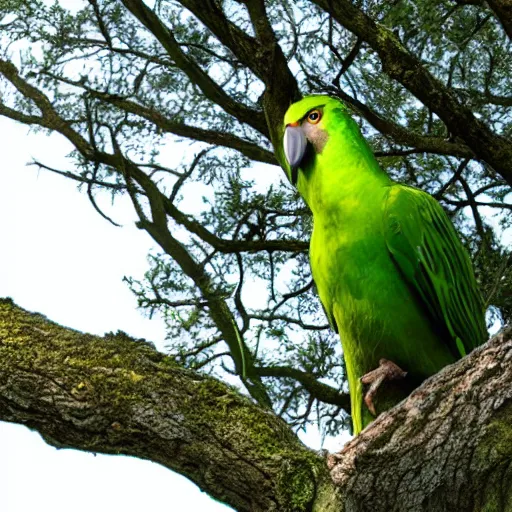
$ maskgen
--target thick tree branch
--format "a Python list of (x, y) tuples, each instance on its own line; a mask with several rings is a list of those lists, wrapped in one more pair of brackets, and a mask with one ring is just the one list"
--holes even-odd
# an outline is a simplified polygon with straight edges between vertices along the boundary
[[(266, 84), (267, 88), (274, 89), (274, 88), (285, 89), (289, 99), (298, 95), (298, 87), (296, 81), (288, 67), (286, 59), (279, 45), (268, 18), (265, 4), (263, 0), (249, 0), (243, 2), (247, 7), (257, 37), (251, 37), (233, 23), (229, 21), (217, 2), (210, 0), (180, 0), (181, 4), (191, 11), (219, 40), (226, 47), (238, 58), (241, 63), (250, 69)], [(277, 95), (278, 91), (273, 89), (272, 93)], [(284, 107), (286, 111), (289, 100)], [(283, 122), (281, 116), (279, 123)]]
[(476, 118), (471, 111), (460, 102), (452, 91), (430, 73), (423, 64), (402, 45), (397, 36), (383, 25), (376, 22), (349, 0), (311, 0), (316, 4), (330, 14), (342, 25), (366, 42), (379, 56), (385, 73), (403, 85), (443, 120), (452, 134), (461, 137), (479, 158), (487, 162), (512, 185), (512, 142), (495, 133), (484, 123)]
[(475, 153), (466, 144), (459, 142), (455, 142), (439, 137), (418, 134), (384, 118), (365, 104), (352, 97), (340, 89), (336, 88), (335, 94), (345, 102), (353, 107), (355, 111), (367, 120), (370, 124), (384, 135), (391, 137), (396, 143), (415, 148), (415, 152), (421, 152), (457, 156), (467, 158), (475, 158)]
[(262, 366), (254, 368), (261, 377), (268, 377), (287, 378), (295, 380), (301, 384), (314, 398), (326, 403), (339, 406), (349, 414), (350, 408), (350, 397), (347, 393), (341, 392), (331, 386), (321, 382), (318, 378), (310, 373), (288, 366)]
[(498, 105), (496, 106), (512, 107), (512, 96), (505, 96), (492, 94), (489, 92), (475, 91), (477, 90), (458, 88), (452, 89), (465, 101), (467, 101), (471, 104), (478, 106), (489, 104)]
[[(51, 445), (102, 453), (131, 455), (156, 462), (186, 476), (215, 498), (241, 511), (303, 511), (314, 499), (315, 487), (324, 480), (326, 486), (332, 488), (324, 463), (318, 456), (303, 446), (285, 423), (271, 413), (256, 406), (229, 386), (206, 376), (181, 368), (170, 358), (158, 352), (143, 340), (136, 341), (121, 333), (100, 338), (61, 327), (40, 315), (28, 313), (7, 301), (0, 301), (0, 420), (20, 423), (38, 431)], [(303, 498), (289, 489), (293, 481)]]
[[(43, 126), (43, 121), (42, 117), (25, 114), (9, 107), (4, 104), (0, 102), (0, 115), (1, 115), (30, 126), (33, 124)], [(0, 61), (0, 67), (2, 64)]]
[(426, 382), (399, 405), (380, 417), (344, 448), (343, 452), (329, 459), (334, 481), (346, 490), (345, 498), (346, 510), (359, 511), (474, 511), (494, 510), (507, 511), (512, 505), (512, 488), (510, 481), (512, 462), (511, 426), (512, 420), (512, 329), (509, 328), (459, 362), (446, 368)]
[(124, 111), (138, 115), (146, 119), (162, 130), (176, 135), (181, 137), (185, 137), (217, 146), (221, 146), (236, 150), (252, 160), (270, 164), (276, 164), (277, 162), (272, 152), (259, 146), (255, 143), (241, 138), (226, 132), (205, 129), (184, 124), (170, 119), (154, 109), (149, 108), (130, 100), (124, 99), (110, 95), (99, 93), (93, 94), (103, 101), (116, 106)]
[(328, 457), (329, 474), (323, 459), (303, 446), (285, 423), (267, 410), (261, 409), (230, 387), (212, 378), (184, 369), (143, 340), (136, 341), (121, 333), (101, 338), (85, 334), (54, 324), (43, 316), (22, 310), (7, 299), (0, 301), (0, 420), (20, 423), (40, 432), (46, 441), (55, 446), (112, 454), (126, 454), (155, 461), (188, 477), (209, 494), (240, 511), (323, 511), (459, 511), (508, 510), (512, 504), (512, 489), (510, 485), (512, 402), (512, 329), (508, 330), (427, 381), (401, 404), (382, 415), (339, 453)]

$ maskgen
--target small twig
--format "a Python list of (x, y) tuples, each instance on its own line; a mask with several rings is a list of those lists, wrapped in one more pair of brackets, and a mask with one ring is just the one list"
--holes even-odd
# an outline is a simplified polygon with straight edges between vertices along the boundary
[[(96, 180), (97, 174), (101, 164), (96, 160), (93, 165), (92, 179), (87, 184), (87, 194), (90, 201), (96, 211), (105, 219), (115, 226), (120, 228), (120, 225), (114, 221), (99, 208), (93, 195), (92, 190), (93, 184)], [(94, 132), (94, 127), (88, 97), (84, 95), (84, 100), (86, 115), (88, 132), (91, 146), (96, 154), (98, 152)]]
[(97, 0), (87, 0), (92, 7), (97, 20), (99, 29), (105, 40), (109, 48), (112, 49), (113, 46), (112, 41), (105, 24), (98, 5)]
[(102, 187), (120, 191), (122, 190), (126, 190), (126, 186), (119, 184), (106, 182), (98, 180), (92, 180), (92, 179), (77, 175), (69, 171), (63, 171), (53, 168), (42, 163), (34, 159), (32, 162), (26, 165), (35, 165), (42, 169), (47, 170), (54, 173), (84, 184), (92, 182), (93, 184), (98, 185)]
[(195, 157), (191, 165), (187, 171), (180, 175), (178, 179), (174, 185), (171, 193), (169, 197), (170, 202), (174, 202), (175, 199), (180, 189), (184, 183), (192, 174), (201, 160), (201, 158), (214, 148), (210, 147), (199, 152)]
[(456, 171), (448, 181), (436, 192), (432, 194), (436, 199), (440, 199), (452, 184), (459, 180), (463, 172), (467, 166), (470, 160), (465, 158), (459, 165)]

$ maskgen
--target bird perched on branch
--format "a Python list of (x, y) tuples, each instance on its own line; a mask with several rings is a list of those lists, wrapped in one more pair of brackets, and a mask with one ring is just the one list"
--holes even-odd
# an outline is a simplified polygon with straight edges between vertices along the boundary
[[(284, 142), (285, 166), (290, 181), (296, 186), (313, 213), (314, 225), (310, 249), (310, 258), (313, 276), (322, 303), (333, 328), (340, 334), (348, 377), (354, 434), (358, 434), (373, 418), (375, 414), (402, 399), (406, 388), (398, 382), (408, 382), (408, 391), (425, 379), (466, 354), (487, 339), (483, 305), (469, 258), (444, 210), (432, 196), (418, 189), (395, 182), (383, 171), (342, 102), (329, 96), (309, 96), (290, 106), (284, 118)], [(395, 380), (394, 384), (384, 386), (377, 395), (377, 390), (384, 380)], [(363, 398), (364, 384), (369, 386)]]

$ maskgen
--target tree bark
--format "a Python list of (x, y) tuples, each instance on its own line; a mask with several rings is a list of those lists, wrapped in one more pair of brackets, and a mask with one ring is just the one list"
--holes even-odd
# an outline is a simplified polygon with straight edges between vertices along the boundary
[(338, 454), (325, 457), (306, 448), (280, 418), (260, 407), (234, 389), (214, 379), (183, 368), (143, 340), (135, 340), (120, 332), (99, 338), (57, 325), (39, 314), (27, 312), (7, 299), (0, 301), (0, 420), (23, 424), (40, 432), (46, 441), (55, 446), (114, 454), (126, 454), (155, 461), (188, 477), (210, 495), (241, 511), (456, 511), (511, 510), (512, 504), (512, 329), (508, 329), (472, 354), (430, 379), (401, 404), (381, 416)]

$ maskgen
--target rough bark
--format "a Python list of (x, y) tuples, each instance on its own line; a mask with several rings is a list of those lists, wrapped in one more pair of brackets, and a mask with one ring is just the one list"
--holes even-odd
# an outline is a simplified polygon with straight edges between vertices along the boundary
[(316, 481), (322, 476), (331, 487), (322, 459), (302, 444), (283, 421), (266, 410), (255, 406), (249, 399), (223, 383), (177, 366), (172, 359), (160, 353), (144, 340), (135, 341), (121, 332), (100, 338), (68, 329), (51, 322), (41, 315), (29, 313), (4, 300), (0, 304), (0, 419), (23, 424), (40, 432), (46, 441), (55, 446), (112, 454), (127, 454), (157, 462), (188, 477), (212, 496), (241, 511), (302, 510), (314, 499)]
[(342, 453), (329, 458), (332, 478), (344, 491), (344, 503), (346, 510), (357, 511), (383, 510), (390, 511), (508, 511), (512, 509), (512, 364), (512, 329), (509, 328), (456, 364), (449, 366), (426, 382), (397, 407), (381, 416), (360, 435), (347, 445)]
[(257, 406), (234, 389), (210, 377), (184, 369), (143, 340), (134, 340), (122, 333), (96, 337), (60, 326), (37, 314), (27, 312), (7, 300), (0, 301), (0, 419), (23, 424), (40, 432), (51, 445), (112, 454), (127, 454), (155, 461), (190, 478), (209, 494), (240, 511), (452, 511), (509, 510), (512, 505), (512, 364), (511, 328), (458, 363), (441, 371), (395, 408), (380, 417), (339, 454), (326, 458), (306, 448), (280, 418)]

